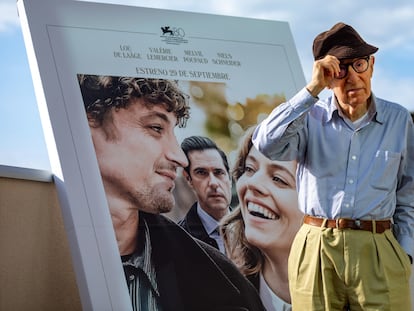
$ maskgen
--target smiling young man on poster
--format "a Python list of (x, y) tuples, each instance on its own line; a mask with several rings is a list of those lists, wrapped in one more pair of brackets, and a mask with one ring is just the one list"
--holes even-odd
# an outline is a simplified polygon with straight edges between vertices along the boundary
[(177, 125), (184, 126), (189, 116), (188, 97), (180, 90), (175, 82), (169, 80), (85, 75), (78, 75), (79, 81), (92, 137), (127, 282), (132, 304), (134, 310), (209, 310), (263, 310), (260, 299), (252, 286), (219, 251), (200, 241), (194, 239), (176, 224), (159, 214), (170, 211), (175, 203), (172, 192), (177, 168), (187, 166), (187, 160), (177, 141), (174, 130)]
[[(298, 161), (297, 177), (300, 209), (305, 213), (304, 222), (294, 241), (289, 259), (289, 280), (293, 310), (394, 310), (411, 310), (409, 284), (411, 269), (410, 261), (414, 253), (414, 127), (409, 112), (400, 105), (377, 98), (371, 91), (371, 80), (374, 69), (376, 47), (366, 43), (352, 27), (343, 23), (339, 23), (316, 37), (313, 44), (314, 61), (312, 78), (308, 85), (287, 102), (279, 106), (257, 127), (253, 140), (256, 147), (267, 156), (273, 159)], [(327, 100), (319, 100), (318, 95), (325, 88), (332, 89), (333, 95)]]

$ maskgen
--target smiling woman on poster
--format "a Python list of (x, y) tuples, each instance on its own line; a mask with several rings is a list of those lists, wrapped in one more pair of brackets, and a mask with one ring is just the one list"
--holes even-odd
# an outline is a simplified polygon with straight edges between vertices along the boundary
[(302, 222), (303, 215), (298, 208), (296, 185), (296, 161), (272, 161), (268, 159), (252, 146), (251, 138), (252, 130), (250, 130), (244, 139), (238, 154), (237, 161), (233, 172), (240, 204), (233, 212), (223, 219), (221, 230), (229, 258), (238, 266), (241, 271), (255, 286), (267, 311), (282, 311), (291, 310), (287, 265), (291, 245), (294, 237)]

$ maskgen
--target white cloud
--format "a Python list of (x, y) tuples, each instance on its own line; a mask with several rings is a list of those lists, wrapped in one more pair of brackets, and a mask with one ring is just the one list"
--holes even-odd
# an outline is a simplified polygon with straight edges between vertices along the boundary
[(15, 1), (8, 1), (10, 0), (6, 1), (0, 2), (0, 32), (9, 32), (13, 30), (18, 28), (20, 25), (17, 12), (17, 6)]
[[(366, 32), (370, 37), (381, 45), (381, 49), (386, 50), (403, 49), (404, 52), (414, 52), (414, 4), (406, 5), (408, 4), (399, 4), (397, 2), (390, 7), (377, 7), (370, 10), (364, 11), (361, 17), (361, 20), (370, 20), (369, 27), (366, 27)], [(378, 18), (371, 18), (375, 16)]]
[(386, 100), (392, 101), (397, 103), (407, 108), (409, 111), (414, 112), (414, 103), (412, 99), (414, 98), (414, 77), (404, 78), (393, 77), (377, 71), (374, 75), (372, 85), (375, 95)]

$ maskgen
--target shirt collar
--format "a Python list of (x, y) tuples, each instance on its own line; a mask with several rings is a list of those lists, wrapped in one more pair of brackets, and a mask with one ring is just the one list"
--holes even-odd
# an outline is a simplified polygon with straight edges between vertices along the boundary
[(328, 117), (326, 121), (329, 122), (331, 121), (335, 112), (339, 115), (338, 104), (336, 98), (336, 96), (332, 96), (330, 99), (330, 103), (331, 104), (327, 105), (327, 109)]
[(159, 292), (156, 279), (156, 275), (155, 268), (152, 261), (152, 251), (151, 240), (149, 230), (147, 223), (144, 218), (142, 224), (143, 230), (140, 230), (140, 234), (144, 234), (144, 240), (143, 238), (144, 246), (141, 252), (134, 252), (130, 258), (122, 264), (125, 266), (131, 266), (135, 268), (140, 269), (145, 273), (149, 280), (156, 294), (159, 296)]
[(217, 221), (205, 211), (202, 209), (198, 201), (197, 203), (197, 213), (208, 235), (210, 235), (216, 230), (219, 225), (219, 222)]
[[(383, 123), (384, 114), (383, 111), (382, 107), (377, 107), (377, 101), (375, 96), (372, 92), (371, 95), (371, 103), (368, 109), (368, 118), (366, 119), (370, 120), (375, 121), (381, 124)], [(328, 105), (327, 109), (328, 113), (328, 117), (327, 122), (331, 121), (333, 117), (335, 112), (337, 116), (341, 116), (343, 118), (342, 114), (338, 107), (339, 107), (339, 105), (337, 101), (336, 96), (333, 95), (330, 99), (330, 105)]]
[(372, 117), (372, 120), (382, 124), (384, 123), (384, 111), (383, 107), (377, 100), (374, 94), (372, 92), (371, 97), (371, 104), (368, 112), (369, 114), (370, 120)]

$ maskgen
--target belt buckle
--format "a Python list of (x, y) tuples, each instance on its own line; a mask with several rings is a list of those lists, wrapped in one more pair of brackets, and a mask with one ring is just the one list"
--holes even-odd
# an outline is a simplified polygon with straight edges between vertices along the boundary
[(357, 229), (361, 229), (361, 221), (358, 219), (356, 219), (354, 223)]

